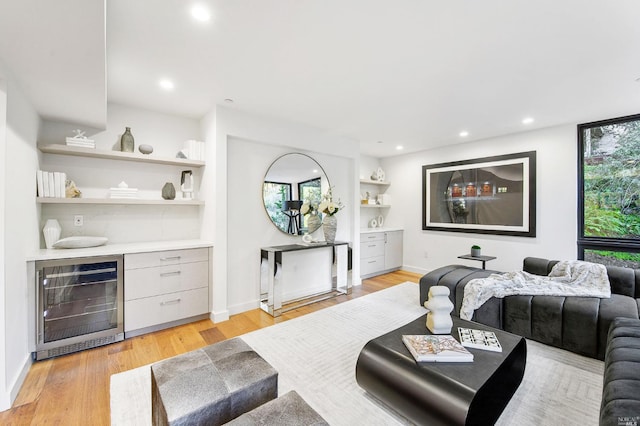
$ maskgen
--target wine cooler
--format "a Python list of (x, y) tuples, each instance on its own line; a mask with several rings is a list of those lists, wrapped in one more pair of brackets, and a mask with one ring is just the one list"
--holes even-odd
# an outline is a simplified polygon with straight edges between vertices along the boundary
[(42, 261), (36, 262), (37, 298), (36, 346), (35, 359), (40, 360), (124, 340), (123, 319), (123, 257), (118, 255)]

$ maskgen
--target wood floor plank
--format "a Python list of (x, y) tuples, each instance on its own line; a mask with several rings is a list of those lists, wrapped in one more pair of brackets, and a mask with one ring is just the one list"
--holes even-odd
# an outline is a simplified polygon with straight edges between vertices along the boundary
[(36, 362), (32, 365), (13, 407), (0, 413), (0, 425), (110, 425), (110, 406), (109, 383), (111, 375), (145, 365), (229, 338), (285, 321), (407, 281), (418, 282), (420, 275), (402, 271), (398, 271), (364, 280), (361, 286), (355, 286), (351, 295), (345, 295), (296, 309), (275, 318), (258, 309), (234, 315), (227, 321), (214, 324), (208, 319), (132, 338), (106, 346), (43, 361)]

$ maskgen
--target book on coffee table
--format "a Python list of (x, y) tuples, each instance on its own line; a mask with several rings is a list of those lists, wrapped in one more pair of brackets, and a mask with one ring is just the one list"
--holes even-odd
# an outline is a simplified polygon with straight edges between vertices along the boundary
[(502, 348), (499, 341), (494, 332), (485, 330), (458, 327), (458, 331), (461, 344), (466, 347), (497, 352), (502, 352)]
[(465, 348), (451, 335), (402, 335), (403, 342), (417, 362), (473, 362), (473, 355)]

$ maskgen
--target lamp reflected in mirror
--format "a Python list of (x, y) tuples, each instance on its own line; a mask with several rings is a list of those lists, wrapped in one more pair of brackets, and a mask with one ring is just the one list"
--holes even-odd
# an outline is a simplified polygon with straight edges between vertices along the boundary
[(316, 231), (321, 225), (321, 215), (316, 209), (322, 199), (322, 195), (330, 186), (329, 181), (322, 167), (312, 158), (306, 154), (296, 153), (290, 153), (277, 158), (271, 165), (265, 175), (263, 185), (263, 203), (267, 214), (271, 221), (279, 230), (290, 235), (300, 235)]

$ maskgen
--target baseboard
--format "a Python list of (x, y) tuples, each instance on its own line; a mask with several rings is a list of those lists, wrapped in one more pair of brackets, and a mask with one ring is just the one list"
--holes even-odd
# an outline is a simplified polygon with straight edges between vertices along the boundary
[(256, 309), (260, 307), (260, 301), (256, 299), (252, 301), (246, 302), (228, 307), (228, 315), (234, 315), (248, 311)]
[(211, 312), (209, 316), (210, 320), (214, 323), (222, 322), (228, 320), (230, 315), (228, 310), (223, 310), (225, 311), (215, 312)]
[(20, 390), (25, 380), (33, 361), (29, 353), (25, 359), (22, 367), (19, 374), (12, 384), (8, 387), (7, 391), (0, 393), (0, 412), (10, 409), (13, 403), (17, 397)]
[(423, 268), (405, 265), (403, 265), (401, 269), (405, 271), (420, 274), (426, 274), (431, 271), (431, 270)]

